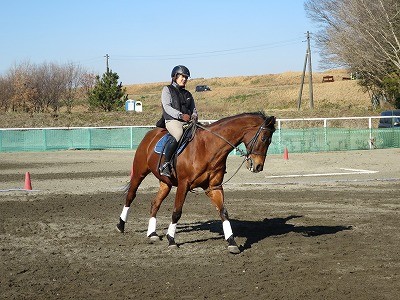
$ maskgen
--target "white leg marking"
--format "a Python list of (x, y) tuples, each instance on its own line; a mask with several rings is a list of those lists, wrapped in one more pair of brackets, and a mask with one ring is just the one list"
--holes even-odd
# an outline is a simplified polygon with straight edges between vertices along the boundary
[(156, 219), (155, 217), (151, 217), (149, 221), (148, 227), (147, 236), (150, 236), (150, 234), (156, 231)]
[(226, 240), (233, 234), (231, 226), (229, 221), (228, 220), (224, 220), (222, 226), (223, 224), (223, 229), (224, 235)]
[(177, 224), (177, 223), (174, 224), (170, 223), (167, 234), (173, 238), (174, 238), (176, 230)]
[(121, 219), (125, 222), (127, 222), (128, 215), (130, 207), (127, 207), (125, 205), (120, 216)]

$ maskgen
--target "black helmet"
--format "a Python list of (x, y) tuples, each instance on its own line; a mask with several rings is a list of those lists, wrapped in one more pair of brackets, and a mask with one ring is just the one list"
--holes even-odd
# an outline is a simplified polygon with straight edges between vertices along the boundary
[(179, 65), (174, 67), (171, 73), (171, 78), (174, 78), (177, 74), (181, 74), (186, 76), (189, 77), (190, 77), (190, 72), (188, 68), (182, 65)]

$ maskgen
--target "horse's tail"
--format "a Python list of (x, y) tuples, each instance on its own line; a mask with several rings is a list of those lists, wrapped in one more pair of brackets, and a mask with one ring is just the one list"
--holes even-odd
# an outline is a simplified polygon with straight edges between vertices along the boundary
[(130, 186), (130, 181), (126, 183), (121, 189), (124, 193), (125, 195), (128, 191)]
[(120, 191), (124, 192), (125, 195), (128, 191), (130, 186), (131, 186), (131, 182), (129, 180), (127, 183), (119, 188)]

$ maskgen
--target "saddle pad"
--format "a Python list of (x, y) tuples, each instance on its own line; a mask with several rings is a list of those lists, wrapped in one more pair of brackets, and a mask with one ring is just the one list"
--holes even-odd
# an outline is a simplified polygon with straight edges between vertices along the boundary
[[(169, 133), (167, 133), (159, 140), (155, 146), (154, 151), (155, 152), (159, 154), (162, 152), (166, 143), (171, 136)], [(178, 156), (184, 149), (187, 144), (186, 140), (179, 148), (177, 151)], [(165, 154), (165, 151), (162, 153)]]

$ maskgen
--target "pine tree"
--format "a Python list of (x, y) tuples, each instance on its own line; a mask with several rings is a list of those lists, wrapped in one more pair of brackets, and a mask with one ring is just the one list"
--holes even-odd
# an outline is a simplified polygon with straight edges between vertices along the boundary
[(119, 78), (118, 74), (111, 71), (112, 70), (108, 70), (101, 76), (96, 76), (96, 81), (95, 85), (93, 89), (89, 91), (89, 103), (91, 107), (100, 108), (105, 111), (111, 111), (120, 109), (123, 105), (123, 97), (126, 92), (126, 89), (122, 87), (122, 83), (117, 84)]

